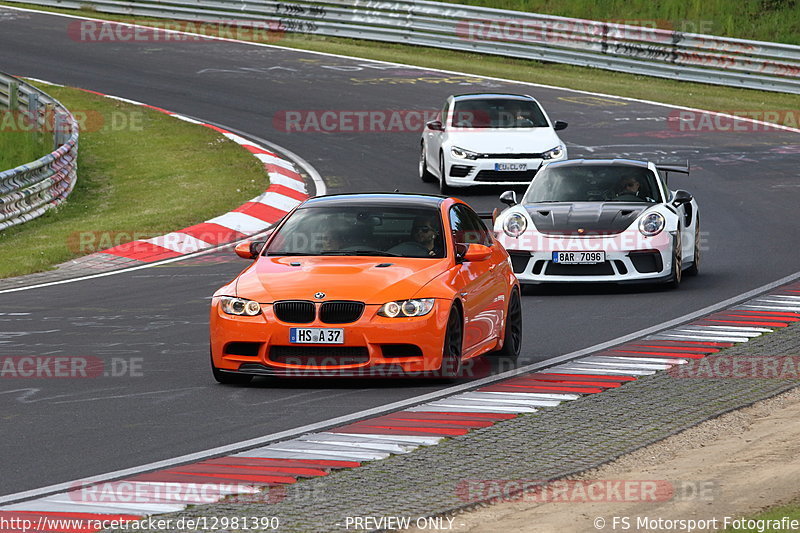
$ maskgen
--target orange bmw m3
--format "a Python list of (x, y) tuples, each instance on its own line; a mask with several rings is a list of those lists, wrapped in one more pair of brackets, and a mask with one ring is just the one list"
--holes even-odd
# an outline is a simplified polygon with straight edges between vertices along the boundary
[(239, 243), (236, 253), (254, 262), (213, 296), (210, 316), (211, 362), (214, 378), (222, 384), (245, 384), (255, 376), (431, 376), (452, 378), (458, 375), (463, 361), (490, 352), (512, 359), (518, 356), (523, 337), (519, 283), (513, 273), (507, 253), (468, 204), (454, 198), (430, 195), (393, 193), (389, 194), (342, 194), (310, 198), (286, 216), (264, 242)]

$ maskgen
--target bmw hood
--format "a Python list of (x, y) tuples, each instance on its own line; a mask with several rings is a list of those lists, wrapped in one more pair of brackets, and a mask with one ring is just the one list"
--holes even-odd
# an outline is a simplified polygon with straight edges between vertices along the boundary
[[(262, 257), (239, 277), (236, 288), (236, 296), (268, 303), (283, 300), (347, 300), (360, 301), (370, 304), (382, 304), (390, 301), (415, 297), (418, 291), (432, 279), (447, 270), (447, 259), (376, 257), (320, 257), (292, 256)], [(325, 293), (323, 298), (315, 298), (316, 293)]]
[(524, 206), (539, 233), (557, 235), (606, 235), (619, 233), (627, 229), (651, 204), (613, 202), (609, 203), (557, 203), (532, 204)]
[(555, 148), (563, 143), (551, 128), (543, 128), (497, 129), (488, 129), (484, 131), (464, 131), (454, 130), (449, 133), (449, 143), (454, 146), (478, 153), (540, 153)]

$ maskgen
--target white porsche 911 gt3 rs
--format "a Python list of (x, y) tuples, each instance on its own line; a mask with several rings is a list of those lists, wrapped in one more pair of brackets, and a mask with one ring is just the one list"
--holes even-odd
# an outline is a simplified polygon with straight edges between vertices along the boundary
[(438, 120), (429, 121), (423, 131), (420, 146), (419, 173), (421, 180), (428, 182), (439, 182), (440, 191), (445, 194), (453, 187), (465, 187), (477, 185), (509, 185), (529, 183), (544, 161), (562, 160), (567, 158), (566, 146), (555, 132), (567, 128), (567, 123), (560, 121), (552, 122), (537, 101), (529, 95), (477, 93), (451, 96), (447, 99)]
[(667, 283), (674, 287), (679, 285), (683, 274), (697, 275), (700, 262), (700, 241), (698, 206), (692, 195), (683, 190), (672, 191), (668, 187), (666, 177), (669, 172), (689, 173), (688, 166), (659, 165), (649, 162), (618, 159), (610, 160), (582, 160), (551, 162), (541, 168), (518, 203), (514, 191), (504, 192), (500, 199), (510, 206), (496, 217), (494, 228), (500, 241), (510, 253), (514, 271), (523, 285), (556, 282), (632, 282)]

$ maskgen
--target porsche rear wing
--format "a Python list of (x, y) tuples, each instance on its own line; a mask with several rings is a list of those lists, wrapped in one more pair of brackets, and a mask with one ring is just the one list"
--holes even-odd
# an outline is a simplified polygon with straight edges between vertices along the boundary
[(655, 163), (656, 169), (665, 173), (665, 181), (668, 181), (670, 171), (671, 172), (681, 173), (689, 176), (690, 172), (690, 165), (688, 159), (685, 165), (675, 164), (669, 164)]

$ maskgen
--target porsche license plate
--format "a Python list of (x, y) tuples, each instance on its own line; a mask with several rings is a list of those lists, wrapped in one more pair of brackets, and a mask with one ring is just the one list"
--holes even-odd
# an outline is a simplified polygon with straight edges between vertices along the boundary
[(344, 344), (344, 330), (340, 328), (290, 328), (290, 343), (297, 343), (332, 344)]
[(523, 171), (527, 170), (527, 163), (495, 163), (495, 171)]
[(554, 263), (565, 264), (596, 264), (606, 262), (605, 251), (600, 251), (582, 252), (578, 251), (574, 252), (566, 252), (558, 251), (552, 253), (552, 260)]

